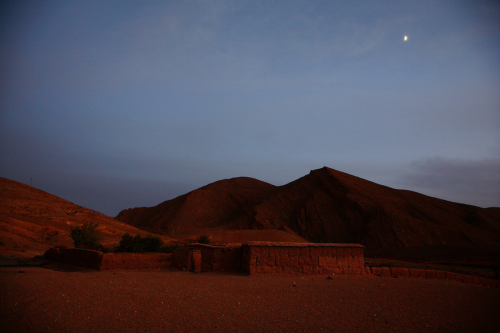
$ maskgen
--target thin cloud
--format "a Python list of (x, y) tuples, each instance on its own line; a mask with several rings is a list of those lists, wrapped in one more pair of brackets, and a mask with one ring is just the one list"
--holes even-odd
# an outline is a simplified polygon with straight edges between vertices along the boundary
[(400, 184), (406, 188), (413, 189), (422, 193), (448, 200), (485, 207), (500, 207), (500, 158), (496, 158), (477, 160), (450, 159), (439, 157), (436, 157), (415, 161), (411, 164), (409, 172), (402, 177)]

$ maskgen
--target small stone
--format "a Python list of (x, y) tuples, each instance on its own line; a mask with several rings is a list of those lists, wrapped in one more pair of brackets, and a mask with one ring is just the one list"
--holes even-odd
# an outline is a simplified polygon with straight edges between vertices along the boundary
[(332, 280), (333, 279), (332, 276), (329, 275), (327, 278), (328, 280)]

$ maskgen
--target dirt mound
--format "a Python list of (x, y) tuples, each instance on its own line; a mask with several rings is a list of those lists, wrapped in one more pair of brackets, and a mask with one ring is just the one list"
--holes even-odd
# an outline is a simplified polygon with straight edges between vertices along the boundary
[[(132, 234), (145, 234), (145, 232), (129, 225), (102, 214), (74, 204), (58, 197), (24, 184), (9, 180), (4, 178), (0, 178), (0, 255), (22, 257), (33, 256), (33, 254), (42, 254), (49, 248), (55, 246), (61, 246), (73, 247), (73, 242), (69, 235), (71, 227), (79, 225), (88, 221), (97, 222), (100, 230), (104, 235), (103, 245), (117, 243), (125, 232)], [(162, 236), (166, 242), (173, 239)]]
[(221, 230), (278, 230), (297, 235), (309, 241), (318, 242), (361, 243), (369, 249), (383, 249), (439, 247), (448, 247), (462, 249), (479, 249), (489, 251), (500, 251), (500, 210), (496, 208), (484, 208), (450, 202), (409, 191), (392, 189), (348, 174), (324, 167), (286, 185), (277, 187), (249, 178), (237, 178), (217, 182), (151, 208), (137, 208), (121, 212), (116, 218), (141, 228), (174, 236), (199, 229), (209, 228)]

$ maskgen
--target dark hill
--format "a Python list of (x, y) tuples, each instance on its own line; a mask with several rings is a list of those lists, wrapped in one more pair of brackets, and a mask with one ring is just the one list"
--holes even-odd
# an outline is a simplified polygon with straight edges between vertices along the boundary
[(446, 246), (500, 250), (500, 214), (492, 210), (445, 201), (409, 191), (394, 189), (334, 170), (325, 167), (282, 187), (272, 195), (254, 208), (255, 215), (250, 228), (261, 228), (286, 226), (306, 239), (317, 242), (358, 242), (372, 249), (432, 246)]
[(246, 177), (239, 177), (215, 182), (176, 198), (162, 203), (154, 207), (128, 209), (120, 212), (116, 219), (145, 230), (160, 232), (169, 235), (186, 233), (197, 229), (214, 228), (219, 227), (247, 215), (253, 206), (262, 201), (267, 193), (275, 188), (275, 186), (258, 180)]
[(115, 218), (140, 228), (173, 236), (198, 229), (213, 228), (224, 230), (278, 230), (294, 233), (312, 242), (350, 242), (361, 243), (369, 249), (385, 249), (423, 247), (443, 247), (500, 251), (500, 213), (498, 208), (484, 208), (450, 202), (409, 191), (392, 189), (351, 175), (324, 167), (288, 184), (278, 187), (250, 178), (237, 178), (216, 182), (154, 207), (129, 209), (122, 212)]

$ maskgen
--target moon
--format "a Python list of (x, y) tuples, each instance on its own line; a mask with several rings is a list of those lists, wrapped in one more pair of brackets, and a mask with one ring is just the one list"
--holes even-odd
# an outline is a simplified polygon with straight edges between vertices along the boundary
[(408, 40), (408, 36), (405, 35), (404, 37), (404, 41), (407, 41)]

